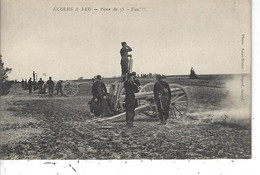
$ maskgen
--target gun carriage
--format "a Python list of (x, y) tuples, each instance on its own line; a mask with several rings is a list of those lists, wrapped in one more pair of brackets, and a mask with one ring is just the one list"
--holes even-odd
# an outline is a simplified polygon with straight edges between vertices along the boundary
[[(183, 86), (176, 84), (169, 84), (170, 86), (172, 97), (171, 95), (170, 114), (173, 118), (179, 118), (185, 115), (189, 108), (190, 101), (189, 96), (186, 90)], [(156, 104), (154, 101), (154, 95), (153, 93), (154, 83), (148, 83), (141, 87), (138, 93), (135, 93), (135, 97), (138, 105), (134, 110), (137, 111), (144, 113), (144, 114), (152, 117), (157, 116), (157, 109)], [(119, 117), (125, 115), (125, 91), (123, 87), (124, 81), (120, 82), (115, 82), (110, 85), (109, 90), (110, 97), (112, 104), (112, 112), (116, 115), (113, 117)], [(75, 96), (78, 92), (78, 85), (73, 81), (65, 81), (62, 86), (64, 95), (70, 97)], [(132, 66), (133, 62), (132, 57), (130, 55), (128, 65), (128, 72), (132, 72)]]

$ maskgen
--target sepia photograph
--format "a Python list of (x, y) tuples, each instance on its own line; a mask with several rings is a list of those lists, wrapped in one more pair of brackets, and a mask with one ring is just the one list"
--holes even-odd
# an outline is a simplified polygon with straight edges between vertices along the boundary
[[(251, 86), (252, 82), (251, 57), (251, 0), (133, 0), (106, 0), (51, 0), (45, 1), (29, 0), (1, 0), (1, 73), (0, 128), (1, 132), (0, 153), (1, 160), (51, 160), (72, 160), (224, 160), (252, 159), (252, 135)], [(77, 171), (70, 164), (70, 171)]]

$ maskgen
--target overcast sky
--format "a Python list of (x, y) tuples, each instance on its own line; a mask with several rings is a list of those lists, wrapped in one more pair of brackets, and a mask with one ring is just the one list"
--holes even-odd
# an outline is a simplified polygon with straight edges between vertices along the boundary
[[(50, 0), (46, 1), (32, 0), (1, 0), (1, 52), (6, 67), (10, 67), (14, 69), (8, 79), (19, 79), (32, 77), (32, 71), (36, 71), (39, 77), (46, 79), (51, 76), (55, 79), (76, 79), (80, 77), (90, 78), (98, 74), (107, 77), (121, 74), (119, 49), (122, 41), (126, 41), (133, 50), (132, 54), (134, 61), (133, 70), (139, 73), (159, 73), (175, 75), (180, 74), (188, 74), (192, 66), (198, 74), (241, 73), (241, 48), (244, 48), (244, 72), (250, 72), (250, 5), (248, 0), (145, 0), (131, 1), (121, 0), (117, 2), (113, 0), (99, 1), (95, 0)], [(73, 11), (54, 11), (54, 7), (72, 7)], [(81, 11), (81, 7), (92, 7), (91, 11)], [(100, 8), (110, 8), (111, 11), (100, 11)], [(131, 6), (140, 10), (135, 12), (131, 11)], [(244, 45), (240, 44), (244, 33)], [(112, 11), (114, 7), (118, 8), (118, 11)], [(123, 6), (124, 11), (119, 12)], [(78, 7), (79, 11), (74, 10)]]

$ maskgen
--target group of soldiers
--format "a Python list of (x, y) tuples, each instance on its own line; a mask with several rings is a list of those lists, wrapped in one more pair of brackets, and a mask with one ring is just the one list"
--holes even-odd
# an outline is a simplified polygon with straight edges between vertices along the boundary
[(35, 80), (32, 81), (32, 78), (29, 78), (28, 82), (27, 79), (22, 79), (21, 84), (23, 89), (25, 90), (29, 90), (29, 94), (31, 94), (33, 90), (34, 91), (38, 90), (38, 93), (41, 94), (46, 94), (46, 89), (48, 89), (48, 91), (49, 97), (53, 97), (54, 91), (54, 87), (56, 90), (58, 95), (60, 94), (62, 97), (62, 82), (60, 79), (57, 83), (55, 88), (54, 81), (53, 82), (52, 77), (49, 77), (49, 81), (48, 79), (46, 83), (40, 78), (37, 84)]
[[(125, 101), (126, 123), (127, 127), (133, 127), (133, 125), (135, 114), (135, 109), (138, 105), (135, 97), (135, 93), (139, 92), (141, 84), (136, 75), (136, 72), (129, 72), (129, 57), (132, 57), (127, 53), (132, 51), (131, 47), (126, 44), (126, 42), (121, 42), (122, 47), (120, 51), (121, 58), (121, 62), (122, 80), (126, 95), (125, 96)], [(157, 81), (154, 86), (154, 99), (156, 103), (160, 121), (160, 125), (165, 125), (167, 120), (169, 116), (170, 103), (171, 99), (171, 91), (168, 83), (162, 79), (166, 78), (158, 74), (156, 77)], [(93, 106), (91, 110), (95, 115), (102, 116), (106, 111), (110, 110), (109, 113), (112, 113), (111, 105), (111, 101), (105, 85), (101, 80), (101, 75), (97, 75), (96, 81), (93, 79), (92, 93), (93, 97), (89, 103), (91, 107), (95, 102), (96, 106), (96, 110)]]
[[(127, 58), (132, 56), (127, 53), (132, 51), (131, 47), (126, 44), (126, 42), (121, 42), (122, 47), (120, 51), (121, 59), (121, 65), (122, 75), (124, 83), (124, 87), (126, 92), (125, 101), (126, 118), (126, 122), (128, 127), (133, 127), (133, 123), (135, 114), (135, 109), (137, 106), (137, 101), (135, 98), (135, 93), (137, 93), (140, 86), (141, 85), (139, 79), (137, 82), (136, 78), (136, 74), (135, 72), (131, 73), (126, 68), (130, 66), (127, 66), (129, 59)], [(155, 76), (157, 81), (154, 86), (154, 99), (156, 103), (158, 112), (159, 114), (160, 123), (161, 125), (165, 125), (167, 120), (169, 116), (169, 112), (171, 99), (171, 91), (168, 83), (164, 80), (166, 77), (159, 74)], [(128, 78), (125, 80), (124, 76)]]

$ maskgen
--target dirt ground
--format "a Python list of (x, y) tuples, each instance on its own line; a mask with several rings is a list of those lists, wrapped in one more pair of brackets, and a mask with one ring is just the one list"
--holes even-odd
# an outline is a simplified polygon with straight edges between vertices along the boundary
[[(191, 102), (190, 109), (185, 117), (178, 119), (170, 118), (166, 126), (160, 126), (157, 118), (152, 118), (141, 113), (136, 114), (135, 122), (134, 123), (135, 127), (131, 128), (126, 127), (124, 117), (102, 122), (96, 122), (96, 118), (89, 114), (89, 108), (87, 104), (91, 97), (89, 91), (92, 83), (80, 85), (80, 91), (78, 95), (74, 97), (55, 97), (51, 99), (45, 96), (39, 96), (35, 93), (29, 95), (27, 91), (22, 90), (19, 84), (13, 85), (10, 94), (1, 97), (1, 120), (0, 124), (1, 138), (0, 153), (1, 159), (206, 159), (225, 158), (232, 159), (251, 158), (251, 123), (249, 114), (240, 112), (228, 101), (231, 93), (229, 89), (219, 85), (224, 83), (212, 84), (211, 80), (205, 80), (204, 84), (198, 83), (200, 80), (190, 80), (195, 82), (184, 85), (190, 94)], [(206, 86), (208, 83), (206, 81), (210, 82), (211, 86)], [(241, 117), (236, 117), (238, 112)], [(236, 113), (232, 112), (233, 108)]]

